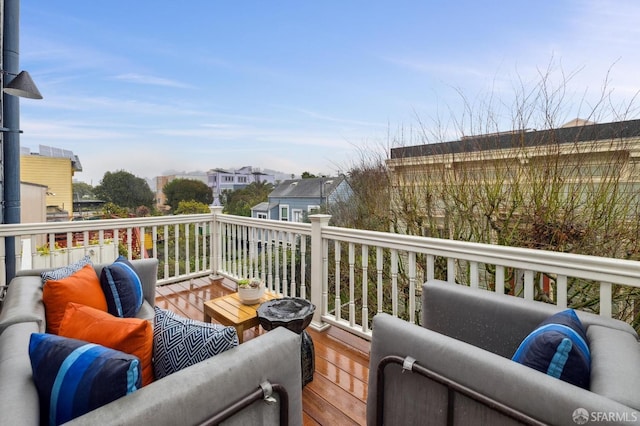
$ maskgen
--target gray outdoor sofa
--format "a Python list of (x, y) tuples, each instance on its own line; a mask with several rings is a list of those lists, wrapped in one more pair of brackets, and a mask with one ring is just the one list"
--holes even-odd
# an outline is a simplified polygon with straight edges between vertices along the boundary
[(367, 425), (392, 424), (470, 424), (516, 424), (520, 423), (570, 425), (597, 420), (597, 424), (640, 424), (640, 345), (636, 332), (627, 323), (581, 312), (577, 314), (586, 329), (592, 358), (590, 390), (583, 389), (510, 360), (523, 339), (545, 319), (561, 310), (554, 306), (440, 281), (430, 281), (423, 285), (422, 302), (422, 327), (385, 314), (374, 317), (368, 388)]
[[(302, 424), (300, 337), (284, 328), (278, 328), (246, 343), (156, 381), (126, 396), (75, 419), (70, 423), (80, 425), (127, 425), (131, 424), (176, 425), (199, 424), (225, 412), (231, 405), (250, 394), (257, 400), (230, 418), (226, 424), (280, 424), (283, 419), (288, 418), (288, 423), (294, 425)], [(41, 270), (21, 271), (10, 283), (0, 313), (0, 424), (21, 425), (40, 425), (38, 393), (33, 382), (28, 346), (31, 333), (45, 332), (46, 327), (40, 275)], [(144, 305), (139, 316), (153, 319), (157, 266), (157, 259), (133, 260), (132, 262), (143, 283)], [(266, 402), (261, 396), (271, 393), (266, 382), (273, 386), (272, 401)], [(286, 391), (288, 405), (284, 404), (282, 388)], [(96, 265), (95, 269), (99, 273), (103, 265)]]

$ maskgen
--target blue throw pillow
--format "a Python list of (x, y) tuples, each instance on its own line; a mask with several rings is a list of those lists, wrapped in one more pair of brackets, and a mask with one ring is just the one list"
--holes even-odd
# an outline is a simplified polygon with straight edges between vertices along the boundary
[(144, 299), (141, 280), (131, 263), (124, 256), (119, 256), (112, 265), (106, 266), (102, 269), (100, 280), (101, 286), (105, 295), (107, 303), (107, 309), (110, 314), (119, 317), (135, 317), (141, 308)]
[(180, 316), (172, 312), (155, 307), (155, 314), (153, 331), (154, 337), (153, 345), (155, 378), (159, 379), (187, 367), (230, 349), (238, 345), (238, 338), (235, 328), (192, 320)]
[(134, 356), (98, 345), (50, 334), (33, 333), (30, 340), (29, 351), (33, 374), (33, 379), (39, 395), (41, 415), (41, 424), (57, 425), (66, 422), (108, 403), (133, 392), (141, 387), (141, 373), (139, 360)]
[(54, 280), (56, 281), (61, 280), (70, 276), (82, 269), (87, 264), (91, 265), (92, 263), (89, 255), (87, 255), (82, 258), (76, 262), (59, 268), (47, 271), (41, 273), (41, 278), (43, 283), (49, 280)]
[(525, 338), (513, 356), (513, 360), (547, 374), (586, 389), (589, 389), (591, 359), (585, 329), (573, 309), (569, 309), (558, 313), (546, 319), (531, 333)]

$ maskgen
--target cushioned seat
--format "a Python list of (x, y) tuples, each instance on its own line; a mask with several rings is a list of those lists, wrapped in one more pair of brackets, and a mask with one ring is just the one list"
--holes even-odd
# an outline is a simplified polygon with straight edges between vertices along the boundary
[[(300, 360), (300, 337), (285, 329), (278, 329), (260, 336), (238, 347), (170, 374), (108, 404), (72, 420), (70, 423), (79, 425), (142, 424), (152, 423), (156, 425), (199, 424), (227, 408), (234, 402), (254, 392), (265, 381), (284, 386), (288, 394), (288, 416), (291, 424), (302, 424), (302, 408)], [(15, 425), (40, 425), (40, 402), (34, 381), (28, 348), (31, 334), (44, 332), (47, 326), (43, 298), (41, 273), (45, 270), (20, 271), (9, 285), (0, 313), (0, 423)], [(137, 317), (153, 320), (158, 259), (131, 260), (140, 278), (144, 300)], [(279, 424), (280, 404), (255, 403), (236, 414), (231, 424)], [(105, 265), (94, 265), (98, 277)], [(126, 322), (137, 323), (130, 318), (115, 318)]]
[[(519, 345), (543, 320), (562, 310), (555, 306), (439, 281), (429, 281), (422, 286), (422, 327), (382, 313), (374, 317), (369, 372), (367, 411), (367, 425), (378, 425), (376, 407), (379, 390), (384, 399), (382, 414), (387, 423), (416, 424), (428, 419), (435, 424), (451, 415), (455, 424), (521, 424), (506, 411), (548, 424), (574, 424), (573, 413), (595, 412), (616, 413), (619, 419), (606, 424), (627, 424), (640, 421), (640, 347), (635, 330), (627, 323), (583, 312), (577, 313), (587, 332), (587, 338), (591, 354), (591, 372), (589, 390), (581, 388), (511, 360)], [(389, 365), (384, 370), (384, 388), (378, 389), (378, 367), (382, 359), (390, 355), (413, 358), (416, 364), (454, 383), (452, 392), (438, 380), (424, 378), (417, 373), (405, 371), (401, 365)], [(488, 399), (488, 403), (476, 401), (472, 394)]]

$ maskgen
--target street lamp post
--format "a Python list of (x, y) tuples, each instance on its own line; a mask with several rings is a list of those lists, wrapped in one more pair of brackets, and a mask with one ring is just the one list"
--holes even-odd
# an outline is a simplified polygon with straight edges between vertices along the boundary
[[(20, 223), (20, 120), (19, 97), (43, 99), (27, 72), (19, 72), (19, 0), (2, 0), (0, 42), (2, 53), (1, 73), (2, 93), (2, 113), (0, 133), (2, 138), (2, 209), (2, 224)], [(5, 240), (6, 277), (8, 283), (15, 275), (15, 239), (11, 237)], [(12, 76), (11, 80), (6, 76)]]

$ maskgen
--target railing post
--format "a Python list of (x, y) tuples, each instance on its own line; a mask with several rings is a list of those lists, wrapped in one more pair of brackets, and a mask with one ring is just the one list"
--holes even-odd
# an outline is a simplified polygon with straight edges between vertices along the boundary
[(323, 214), (316, 214), (308, 216), (311, 222), (311, 275), (310, 279), (311, 285), (311, 291), (310, 300), (316, 307), (311, 325), (315, 330), (321, 330), (329, 326), (322, 323), (322, 317), (326, 312), (328, 304), (328, 299), (327, 278), (325, 272), (325, 246), (322, 236), (322, 228), (327, 227), (331, 216)]
[(218, 215), (222, 214), (223, 208), (222, 206), (210, 205), (209, 207), (212, 215), (212, 219), (210, 223), (210, 266), (211, 272), (210, 276), (212, 279), (217, 278), (221, 259), (221, 244), (220, 225), (218, 221)]

